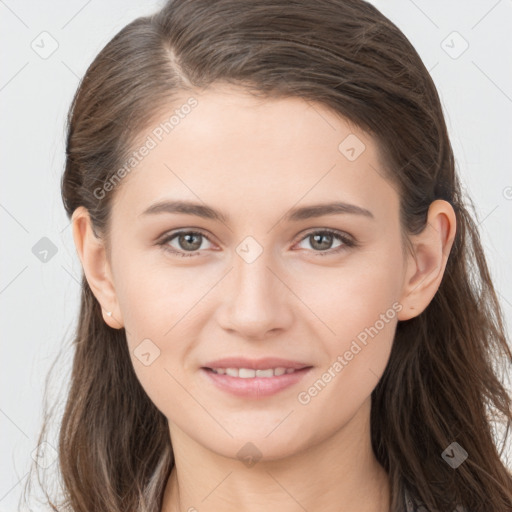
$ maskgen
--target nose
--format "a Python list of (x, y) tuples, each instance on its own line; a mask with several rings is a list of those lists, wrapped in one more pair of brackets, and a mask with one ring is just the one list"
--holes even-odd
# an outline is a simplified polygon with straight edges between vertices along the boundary
[(254, 340), (262, 340), (266, 338), (272, 333), (280, 332), (289, 328), (293, 322), (293, 294), (286, 285), (277, 265), (272, 261), (270, 251), (264, 251), (254, 261), (246, 260), (238, 254), (234, 254), (233, 267), (226, 277), (219, 293), (222, 294), (221, 305), (218, 310), (218, 321), (222, 328), (231, 333), (235, 333), (242, 338)]

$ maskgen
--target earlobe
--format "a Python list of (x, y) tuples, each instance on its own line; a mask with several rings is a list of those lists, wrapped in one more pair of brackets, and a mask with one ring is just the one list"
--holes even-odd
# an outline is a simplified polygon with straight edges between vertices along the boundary
[(72, 217), (72, 228), (74, 243), (84, 271), (85, 276), (91, 290), (100, 304), (103, 314), (104, 321), (112, 328), (118, 329), (123, 327), (123, 321), (118, 305), (115, 289), (105, 248), (103, 241), (94, 234), (89, 213), (86, 208), (81, 206), (74, 211)]
[(456, 233), (456, 216), (451, 204), (443, 200), (435, 200), (430, 204), (427, 222), (423, 231), (411, 238), (414, 253), (409, 255), (405, 276), (401, 302), (403, 308), (398, 316), (398, 320), (407, 320), (419, 315), (429, 304), (439, 289)]

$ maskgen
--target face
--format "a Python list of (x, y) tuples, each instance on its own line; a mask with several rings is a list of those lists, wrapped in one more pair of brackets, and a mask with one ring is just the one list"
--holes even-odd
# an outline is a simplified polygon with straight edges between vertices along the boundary
[[(112, 211), (110, 267), (117, 302), (115, 315), (123, 322), (135, 372), (150, 399), (169, 420), (171, 432), (180, 432), (209, 450), (233, 458), (244, 443), (251, 442), (269, 459), (294, 454), (334, 435), (362, 411), (369, 412), (370, 395), (387, 365), (396, 326), (404, 277), (399, 217), (399, 198), (394, 188), (385, 180), (374, 140), (323, 106), (295, 98), (262, 100), (234, 88), (220, 87), (192, 94), (197, 102), (167, 133), (160, 128), (177, 106), (187, 103), (186, 94), (140, 135), (152, 147), (117, 187)], [(246, 358), (226, 366), (251, 369), (253, 362), (261, 362), (264, 368), (297, 366), (294, 372), (270, 377), (259, 372), (254, 379), (213, 373), (209, 368), (222, 358)], [(199, 210), (175, 211), (170, 202), (194, 203), (213, 215), (203, 216)], [(336, 203), (351, 205), (323, 211), (300, 208)], [(264, 362), (264, 357), (286, 360)]]

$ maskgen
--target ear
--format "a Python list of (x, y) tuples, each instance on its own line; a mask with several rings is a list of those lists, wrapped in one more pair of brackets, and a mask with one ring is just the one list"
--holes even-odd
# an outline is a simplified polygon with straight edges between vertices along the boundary
[(450, 251), (452, 247), (456, 231), (456, 216), (451, 204), (443, 200), (435, 200), (430, 204), (426, 226), (422, 232), (411, 237), (413, 253), (408, 255), (404, 280), (400, 302), (403, 308), (397, 316), (398, 320), (407, 320), (420, 314), (429, 304), (435, 295), (441, 283)]
[[(74, 243), (84, 271), (85, 276), (92, 291), (101, 306), (104, 320), (110, 327), (118, 329), (123, 327), (123, 322), (116, 295), (110, 265), (107, 256), (103, 240), (95, 235), (88, 210), (80, 205), (73, 213), (72, 218), (72, 228)], [(107, 314), (109, 311), (111, 315)]]

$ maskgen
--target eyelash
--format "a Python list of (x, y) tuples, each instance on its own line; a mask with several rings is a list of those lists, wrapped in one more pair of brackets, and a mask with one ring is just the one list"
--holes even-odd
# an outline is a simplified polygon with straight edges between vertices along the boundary
[[(313, 251), (319, 256), (324, 256), (333, 255), (358, 245), (353, 239), (335, 230), (325, 228), (327, 229), (312, 231), (303, 236), (297, 243), (299, 243), (311, 236), (316, 234), (331, 235), (344, 243), (337, 248), (324, 251)], [(186, 234), (199, 235), (205, 238), (210, 242), (212, 241), (203, 233), (199, 231), (178, 231), (167, 236), (156, 244), (161, 246), (163, 250), (179, 257), (189, 257), (198, 255), (199, 250), (192, 252), (184, 252), (176, 250), (167, 245), (173, 239), (182, 234)]]

